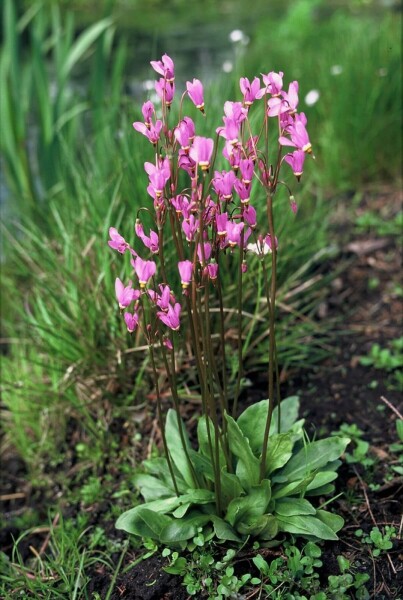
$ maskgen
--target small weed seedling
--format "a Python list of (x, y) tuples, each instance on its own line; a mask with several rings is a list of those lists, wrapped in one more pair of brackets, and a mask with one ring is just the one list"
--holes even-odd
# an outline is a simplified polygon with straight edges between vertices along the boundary
[(383, 370), (391, 374), (386, 385), (390, 389), (394, 389), (403, 390), (403, 336), (392, 341), (389, 348), (382, 348), (380, 344), (376, 343), (372, 346), (368, 355), (360, 357), (360, 363), (364, 366), (369, 366), (379, 370)]
[(383, 552), (392, 549), (393, 545), (392, 540), (396, 538), (396, 528), (391, 526), (386, 526), (383, 533), (379, 527), (373, 527), (369, 534), (365, 534), (363, 530), (361, 529), (356, 530), (355, 535), (361, 539), (362, 543), (369, 545), (371, 547), (372, 555), (377, 558)]

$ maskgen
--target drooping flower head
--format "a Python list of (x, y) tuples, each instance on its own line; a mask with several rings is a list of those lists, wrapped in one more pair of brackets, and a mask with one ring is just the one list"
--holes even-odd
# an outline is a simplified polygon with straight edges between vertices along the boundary
[(174, 331), (178, 330), (180, 326), (180, 322), (181, 306), (178, 302), (173, 306), (169, 305), (167, 312), (159, 311), (157, 313), (158, 318), (168, 327)]
[(193, 82), (187, 82), (186, 85), (188, 95), (191, 100), (196, 107), (202, 112), (204, 112), (204, 95), (203, 86), (200, 80), (196, 79), (193, 79)]
[(161, 75), (169, 82), (173, 82), (175, 77), (174, 72), (174, 63), (172, 59), (166, 54), (164, 54), (161, 61), (150, 61), (151, 66), (157, 73)]
[(211, 157), (213, 152), (214, 144), (213, 139), (200, 136), (195, 136), (192, 147), (190, 148), (189, 155), (191, 159), (195, 161), (199, 165), (204, 172), (209, 169)]
[(277, 73), (272, 71), (266, 75), (262, 75), (263, 82), (266, 86), (266, 89), (263, 89), (259, 97), (261, 97), (266, 91), (273, 96), (278, 96), (283, 88), (283, 77), (284, 73), (282, 72)]
[(150, 142), (154, 145), (158, 143), (160, 136), (162, 128), (162, 120), (157, 120), (154, 125), (152, 121), (147, 122), (147, 124), (140, 122), (134, 122), (133, 126), (136, 131), (138, 131), (147, 137)]
[(244, 98), (244, 105), (248, 106), (252, 105), (254, 101), (258, 98), (258, 94), (260, 91), (260, 81), (258, 77), (255, 77), (251, 83), (248, 78), (245, 77), (240, 79), (240, 89), (243, 94)]
[(181, 284), (183, 289), (186, 289), (190, 284), (192, 278), (193, 268), (193, 264), (190, 260), (186, 260), (178, 262), (178, 268), (181, 279)]
[(153, 261), (149, 261), (141, 259), (138, 255), (134, 260), (131, 261), (137, 276), (139, 280), (139, 284), (141, 289), (145, 288), (147, 284), (151, 277), (153, 277), (156, 272), (156, 263)]
[(159, 250), (159, 241), (158, 234), (152, 230), (150, 230), (150, 237), (146, 236), (144, 232), (143, 226), (137, 218), (135, 225), (135, 231), (137, 236), (141, 239), (145, 246), (149, 248), (153, 254), (157, 254)]
[(140, 291), (132, 289), (132, 281), (129, 281), (128, 286), (125, 286), (119, 278), (116, 278), (115, 283), (115, 289), (116, 297), (118, 301), (120, 309), (127, 308), (133, 301), (137, 300), (140, 296)]
[(129, 244), (125, 240), (118, 232), (116, 228), (110, 227), (109, 230), (109, 234), (111, 239), (108, 241), (108, 245), (112, 248), (118, 251), (119, 253), (124, 254), (125, 251), (130, 248)]
[(175, 138), (181, 146), (183, 150), (188, 151), (194, 138), (195, 134), (195, 127), (193, 121), (188, 117), (184, 117), (177, 127), (175, 128), (174, 133)]
[(303, 173), (303, 167), (306, 154), (303, 150), (297, 150), (292, 153), (285, 155), (284, 160), (291, 166), (292, 170), (298, 181), (299, 181)]
[(139, 316), (137, 312), (135, 312), (132, 314), (128, 312), (124, 312), (124, 318), (127, 328), (128, 332), (131, 333), (135, 330), (138, 324), (139, 320)]
[(170, 81), (163, 78), (159, 78), (161, 79), (155, 83), (155, 89), (157, 94), (160, 98), (162, 102), (169, 106), (171, 105), (174, 97), (175, 91), (175, 85), (173, 81)]

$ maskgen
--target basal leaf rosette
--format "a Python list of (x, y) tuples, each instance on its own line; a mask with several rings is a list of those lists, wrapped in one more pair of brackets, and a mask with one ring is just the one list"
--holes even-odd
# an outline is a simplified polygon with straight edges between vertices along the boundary
[[(174, 490), (167, 460), (161, 457), (144, 461), (145, 473), (135, 475), (134, 480), (146, 502), (122, 514), (116, 524), (117, 528), (143, 538), (150, 538), (166, 545), (176, 546), (195, 536), (200, 529), (211, 527), (219, 540), (242, 543), (249, 537), (269, 544), (287, 533), (318, 540), (337, 540), (337, 533), (343, 525), (343, 519), (337, 515), (314, 506), (314, 498), (332, 494), (341, 456), (350, 440), (344, 437), (332, 437), (310, 442), (303, 429), (304, 420), (298, 420), (299, 400), (294, 395), (281, 402), (281, 415), (274, 409), (266, 457), (266, 469), (264, 478), (260, 480), (259, 469), (269, 402), (265, 399), (247, 408), (236, 421), (226, 413), (226, 436), (220, 431), (219, 441), (215, 439), (213, 423), (204, 416), (199, 419), (197, 433), (199, 450), (193, 449), (187, 436), (180, 435), (177, 415), (173, 409), (168, 410), (165, 432), (178, 492)], [(214, 456), (218, 457), (222, 505), (217, 509), (214, 484), (217, 466), (212, 463), (210, 447), (219, 447)]]

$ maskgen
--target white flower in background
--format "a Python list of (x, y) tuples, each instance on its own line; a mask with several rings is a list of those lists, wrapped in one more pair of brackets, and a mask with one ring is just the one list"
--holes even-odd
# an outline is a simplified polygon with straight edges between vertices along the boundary
[(232, 72), (233, 70), (233, 64), (231, 61), (227, 60), (228, 61), (224, 61), (223, 65), (222, 63), (222, 68), (223, 72), (228, 73)]
[(388, 69), (384, 67), (383, 67), (378, 70), (378, 75), (379, 77), (383, 77), (387, 76), (388, 72)]
[(340, 65), (333, 65), (332, 67), (331, 65), (330, 71), (331, 75), (336, 76), (340, 75), (343, 71), (343, 67)]
[(229, 36), (230, 41), (235, 44), (239, 43), (243, 45), (247, 45), (249, 42), (249, 38), (242, 30), (236, 29), (231, 32)]
[(314, 89), (308, 92), (304, 99), (306, 105), (309, 106), (313, 106), (319, 100), (320, 96), (320, 95), (319, 91)]
[(151, 80), (146, 80), (142, 82), (142, 87), (144, 91), (150, 91), (154, 90), (155, 85), (155, 81)]

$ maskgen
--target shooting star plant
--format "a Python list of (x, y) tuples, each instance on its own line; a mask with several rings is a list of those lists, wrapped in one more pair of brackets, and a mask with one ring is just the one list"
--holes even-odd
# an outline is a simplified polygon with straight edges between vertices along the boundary
[[(141, 109), (144, 121), (132, 123), (135, 130), (148, 137), (153, 162), (144, 162), (151, 207), (145, 207), (156, 225), (147, 236), (138, 213), (135, 225), (136, 236), (142, 241), (146, 255), (143, 259), (118, 232), (111, 226), (109, 246), (120, 254), (129, 253), (138, 286), (116, 279), (116, 297), (129, 333), (140, 328), (148, 346), (155, 383), (158, 416), (165, 457), (144, 461), (145, 473), (135, 477), (146, 503), (122, 514), (116, 526), (141, 537), (149, 537), (173, 545), (192, 537), (199, 527), (213, 527), (217, 538), (240, 542), (248, 535), (271, 541), (281, 531), (336, 540), (335, 532), (343, 525), (340, 517), (315, 508), (304, 496), (331, 492), (335, 471), (348, 440), (340, 437), (310, 443), (302, 429), (303, 421), (297, 421), (298, 399), (293, 397), (280, 402), (275, 333), (276, 301), (276, 265), (283, 241), (276, 236), (273, 206), (280, 184), (288, 190), (292, 214), (296, 212), (295, 198), (280, 177), (281, 170), (291, 168), (298, 181), (302, 176), (305, 158), (313, 154), (304, 113), (298, 113), (298, 82), (291, 82), (286, 93), (283, 88), (283, 73), (270, 72), (261, 79), (240, 78), (241, 101), (226, 101), (221, 125), (216, 126), (213, 137), (198, 136), (194, 120), (182, 112), (187, 103), (208, 118), (202, 83), (198, 79), (188, 82), (179, 102), (179, 120), (172, 125), (171, 106), (175, 98), (175, 69), (172, 59), (166, 55), (150, 64), (160, 77), (154, 86), (161, 102), (160, 111), (148, 100)], [(258, 254), (265, 281), (269, 333), (268, 400), (257, 403), (238, 416), (238, 406), (242, 377), (243, 280), (251, 253)], [(192, 449), (181, 415), (177, 376), (177, 348), (189, 339), (196, 364), (202, 411), (198, 424), (198, 451)], [(221, 271), (227, 257), (237, 263), (237, 344), (238, 373), (235, 388), (230, 388), (226, 371), (224, 307)], [(157, 366), (157, 353), (169, 382), (173, 404), (164, 417)], [(176, 249), (177, 279), (167, 279), (169, 253), (164, 251), (169, 243)], [(274, 126), (278, 143), (269, 145), (269, 131)], [(252, 111), (262, 116), (258, 127), (253, 126)], [(261, 211), (265, 215), (263, 231), (258, 231)], [(218, 321), (212, 318), (212, 308), (218, 307)]]

